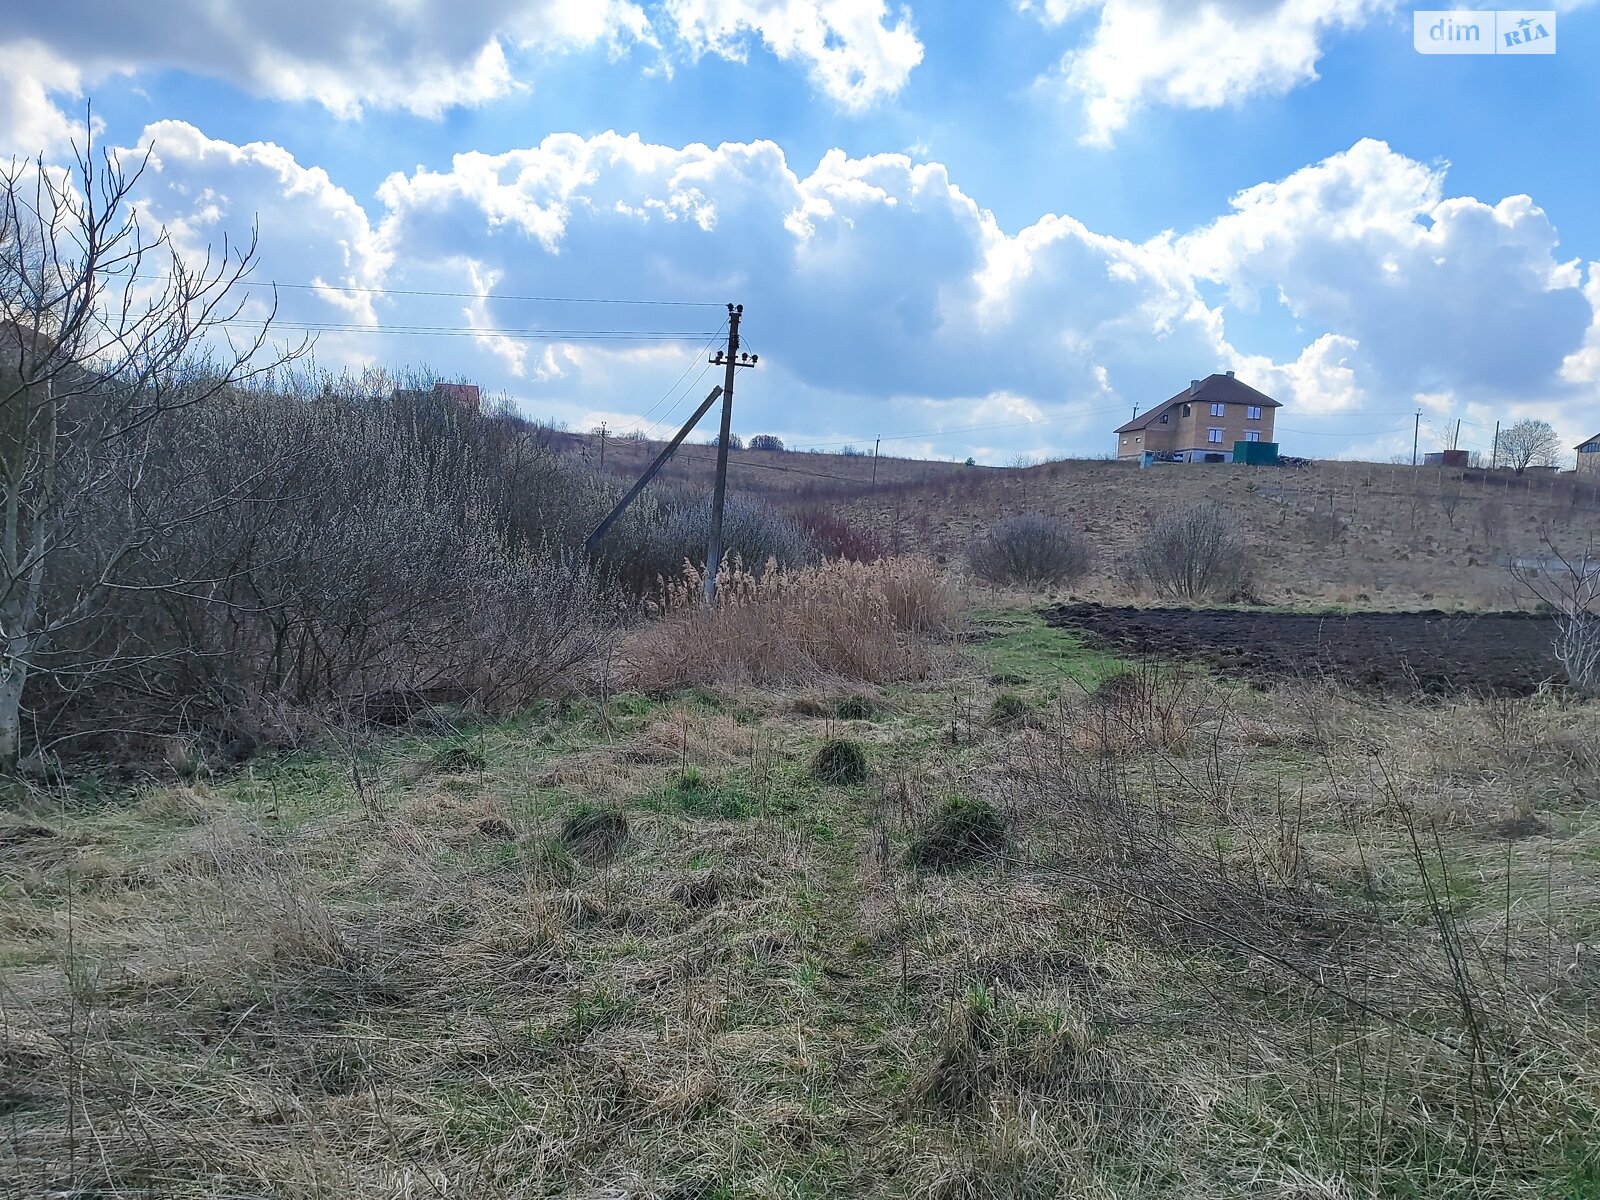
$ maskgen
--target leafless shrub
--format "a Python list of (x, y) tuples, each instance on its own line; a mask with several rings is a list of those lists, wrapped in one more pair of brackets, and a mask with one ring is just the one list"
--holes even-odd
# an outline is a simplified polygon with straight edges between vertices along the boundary
[[(439, 699), (501, 711), (555, 688), (601, 648), (618, 612), (595, 568), (564, 551), (598, 493), (514, 429), (447, 404), (392, 400), (389, 381), (307, 379), (230, 396), (178, 415), (155, 434), (146, 470), (149, 487), (195, 516), (149, 544), (89, 622), (58, 635), (50, 662), (59, 677), (99, 662), (94, 688), (36, 688), (33, 713), (46, 738), (69, 747), (113, 729), (146, 736), (183, 728), (225, 739), (280, 740), (297, 713), (352, 714), (390, 724)], [(126, 507), (109, 498), (95, 509), (96, 527), (115, 537), (128, 533)], [(92, 560), (69, 560), (57, 586), (76, 588)]]
[(1458, 475), (1447, 481), (1442, 480), (1439, 501), (1441, 511), (1445, 514), (1449, 527), (1453, 530), (1456, 524), (1456, 515), (1465, 499), (1464, 486)]
[[(703, 566), (707, 549), (712, 508), (710, 498), (702, 489), (666, 488), (641, 495), (596, 548), (596, 561), (602, 572), (616, 581), (626, 596), (640, 599), (659, 589), (663, 580), (677, 579), (686, 563)], [(779, 512), (759, 498), (731, 495), (726, 498), (723, 528), (724, 558), (736, 554), (751, 563), (777, 562), (782, 567), (799, 567), (818, 560), (817, 541), (800, 521)]]
[[(90, 121), (65, 170), (46, 165), (43, 156), (0, 163), (0, 509), (0, 623), (6, 646), (0, 665), (0, 778), (15, 784), (28, 690), (31, 685), (74, 688), (138, 650), (118, 643), (103, 642), (98, 657), (51, 658), (55, 642), (96, 618), (96, 607), (150, 563), (149, 548), (204, 515), (159, 488), (150, 466), (171, 423), (304, 351), (264, 352), (270, 319), (247, 333), (244, 283), (257, 261), (254, 239), (191, 258), (182, 255), (166, 231), (141, 220), (134, 196), (150, 155), (119, 155), (96, 146)], [(238, 471), (217, 498), (230, 497), (247, 475)], [(101, 517), (109, 506), (120, 518), (109, 525)]]
[(991, 526), (969, 546), (967, 556), (970, 569), (981, 580), (999, 586), (1017, 585), (1037, 589), (1076, 581), (1087, 572), (1091, 559), (1090, 549), (1082, 535), (1058, 522), (1040, 514), (1025, 514), (1007, 518)]
[(1316, 544), (1325, 546), (1335, 544), (1344, 538), (1346, 531), (1346, 525), (1343, 519), (1330, 510), (1319, 510), (1307, 515), (1302, 523), (1308, 537)]
[(1512, 576), (1523, 589), (1554, 611), (1554, 653), (1571, 683), (1585, 689), (1600, 686), (1600, 561), (1592, 535), (1584, 544), (1580, 554), (1567, 555), (1546, 538), (1543, 543), (1549, 556), (1541, 567), (1515, 561), (1510, 568)]
[(1244, 544), (1223, 511), (1213, 504), (1199, 504), (1159, 518), (1153, 530), (1139, 543), (1130, 560), (1130, 575), (1137, 583), (1149, 586), (1157, 595), (1187, 600), (1225, 598), (1248, 590), (1252, 583), (1251, 565)]
[(1479, 527), (1486, 542), (1491, 546), (1499, 542), (1505, 531), (1507, 517), (1504, 502), (1494, 497), (1485, 497), (1479, 506), (1478, 517)]

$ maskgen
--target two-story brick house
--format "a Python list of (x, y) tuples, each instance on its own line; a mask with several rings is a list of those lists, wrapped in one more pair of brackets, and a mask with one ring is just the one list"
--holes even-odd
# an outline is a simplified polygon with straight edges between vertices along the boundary
[(1577, 446), (1576, 471), (1581, 474), (1600, 475), (1600, 433)]
[(1176, 456), (1186, 461), (1230, 462), (1236, 441), (1273, 442), (1274, 411), (1282, 404), (1236, 379), (1232, 371), (1192, 381), (1189, 388), (1116, 429), (1118, 460), (1139, 460), (1145, 452)]

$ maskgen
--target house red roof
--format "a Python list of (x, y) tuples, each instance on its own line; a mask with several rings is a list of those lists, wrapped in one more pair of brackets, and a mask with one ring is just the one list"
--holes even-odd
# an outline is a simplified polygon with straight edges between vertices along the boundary
[(1228, 374), (1212, 374), (1166, 401), (1137, 416), (1116, 429), (1115, 433), (1120, 434), (1146, 429), (1164, 412), (1181, 403), (1231, 403), (1275, 408), (1282, 407), (1281, 403)]

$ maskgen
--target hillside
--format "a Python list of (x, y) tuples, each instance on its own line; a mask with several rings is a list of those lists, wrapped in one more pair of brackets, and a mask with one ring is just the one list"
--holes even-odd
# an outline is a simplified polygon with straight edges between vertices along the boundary
[[(743, 449), (729, 452), (731, 486), (741, 492), (785, 503), (817, 501), (870, 490), (876, 481), (877, 487), (903, 487), (937, 481), (953, 482), (979, 475), (1002, 475), (1006, 468), (968, 467), (958, 462), (879, 456), (875, 464), (871, 453), (855, 455), (793, 451), (774, 452)], [(715, 474), (716, 449), (699, 441), (704, 435), (698, 432), (683, 446), (657, 477), (665, 482), (710, 486)], [(607, 438), (604, 465), (605, 473), (622, 481), (636, 479), (666, 443), (659, 441), (630, 441)], [(550, 435), (552, 448), (580, 459), (592, 468), (600, 469), (599, 437), (558, 432)]]
[[(894, 550), (924, 553), (949, 562), (959, 557), (977, 530), (1006, 515), (1045, 512), (1083, 530), (1099, 554), (1102, 570), (1078, 592), (1098, 599), (1120, 595), (1109, 570), (1159, 515), (1185, 504), (1207, 501), (1223, 506), (1259, 557), (1262, 598), (1287, 606), (1353, 605), (1383, 609), (1427, 607), (1512, 608), (1523, 602), (1507, 573), (1508, 562), (1547, 558), (1546, 536), (1559, 547), (1574, 547), (1600, 528), (1600, 490), (1569, 475), (1499, 473), (1329, 461), (1305, 469), (1183, 466), (1150, 469), (1104, 460), (1064, 460), (1026, 468), (968, 467), (958, 463), (883, 457), (875, 467), (870, 456), (739, 450), (730, 453), (730, 487), (788, 508), (824, 507), (841, 514)], [(684, 446), (659, 478), (710, 488), (716, 456), (711, 446)], [(661, 443), (608, 443), (605, 470), (619, 479), (637, 477)], [(560, 434), (560, 448), (598, 464), (597, 439)]]

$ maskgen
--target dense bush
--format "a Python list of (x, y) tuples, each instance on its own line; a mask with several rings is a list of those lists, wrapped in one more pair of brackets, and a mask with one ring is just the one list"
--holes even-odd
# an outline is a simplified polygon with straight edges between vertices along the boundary
[[(269, 390), (236, 393), (152, 425), (148, 486), (173, 515), (163, 537), (145, 542), (123, 563), (122, 585), (86, 621), (57, 637), (49, 659), (59, 678), (90, 678), (93, 687), (69, 690), (42, 682), (29, 699), (37, 721), (54, 733), (80, 733), (96, 727), (158, 731), (177, 723), (269, 739), (284, 734), (289, 712), (367, 713), (375, 696), (436, 696), (492, 709), (505, 709), (556, 686), (602, 644), (616, 610), (596, 573), (570, 550), (607, 497), (532, 442), (521, 423), (367, 382), (297, 380)], [(127, 513), (108, 495), (88, 526), (114, 544)], [(69, 568), (59, 573), (58, 587), (81, 586)]]
[(975, 576), (994, 585), (1040, 588), (1071, 582), (1083, 576), (1089, 568), (1091, 557), (1089, 546), (1079, 533), (1041, 514), (1025, 514), (1004, 519), (987, 529), (968, 549), (968, 564)]
[[(703, 565), (708, 545), (712, 507), (710, 498), (701, 490), (666, 488), (646, 491), (597, 547), (597, 564), (629, 597), (640, 598), (657, 594), (664, 582), (680, 578), (686, 564)], [(805, 531), (795, 522), (759, 499), (732, 495), (726, 497), (723, 526), (723, 556), (759, 566), (771, 561), (783, 567), (797, 567), (817, 560), (817, 550)]]
[(869, 562), (887, 556), (888, 549), (879, 537), (835, 512), (821, 508), (810, 508), (801, 511), (795, 518), (796, 524), (822, 558), (841, 558), (858, 562)]
[(768, 434), (759, 434), (751, 437), (748, 444), (749, 450), (781, 452), (785, 450), (785, 445), (779, 436)]
[(1188, 600), (1226, 598), (1249, 593), (1252, 586), (1251, 561), (1245, 545), (1222, 510), (1213, 504), (1198, 504), (1161, 517), (1148, 535), (1138, 544), (1128, 563), (1128, 581), (1138, 588), (1148, 587), (1158, 595)]

